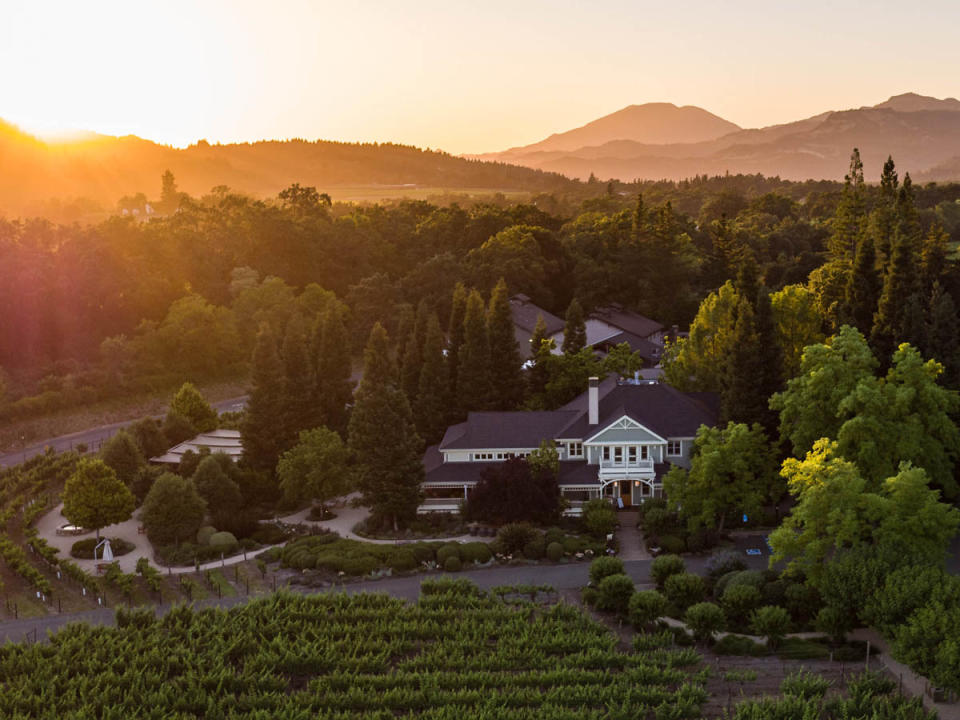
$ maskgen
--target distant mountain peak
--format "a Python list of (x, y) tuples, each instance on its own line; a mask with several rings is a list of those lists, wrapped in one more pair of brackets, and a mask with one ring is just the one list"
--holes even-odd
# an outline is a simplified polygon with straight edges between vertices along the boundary
[(551, 135), (543, 141), (509, 151), (535, 152), (568, 151), (590, 146), (600, 146), (612, 141), (623, 140), (655, 145), (709, 141), (740, 130), (739, 126), (696, 106), (678, 106), (669, 102), (652, 102), (643, 104), (633, 104), (574, 129)]
[(875, 109), (887, 109), (902, 112), (935, 111), (960, 111), (960, 100), (951, 97), (940, 99), (911, 92), (892, 96), (885, 102), (872, 106)]

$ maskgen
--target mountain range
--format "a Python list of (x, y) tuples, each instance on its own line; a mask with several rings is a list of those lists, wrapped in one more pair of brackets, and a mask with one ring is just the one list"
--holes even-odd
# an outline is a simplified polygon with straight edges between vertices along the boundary
[(661, 103), (631, 106), (575, 129), (554, 135), (534, 144), (473, 157), (556, 172), (585, 180), (592, 174), (601, 179), (681, 179), (700, 174), (755, 173), (795, 180), (818, 179), (842, 179), (848, 168), (848, 161), (852, 148), (859, 147), (868, 179), (876, 179), (887, 156), (892, 154), (899, 168), (910, 172), (916, 180), (960, 180), (960, 101), (954, 98), (938, 99), (907, 92), (870, 107), (822, 113), (799, 121), (756, 129), (743, 129), (700, 108)]

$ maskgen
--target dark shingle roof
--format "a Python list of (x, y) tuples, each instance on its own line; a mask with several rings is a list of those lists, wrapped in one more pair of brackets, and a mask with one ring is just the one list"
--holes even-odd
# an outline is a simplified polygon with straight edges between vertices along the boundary
[(615, 304), (598, 309), (591, 315), (602, 320), (622, 330), (644, 338), (648, 337), (664, 329), (663, 324), (639, 314), (627, 310)]
[(586, 411), (587, 392), (575, 401), (579, 404), (582, 398), (584, 409), (573, 422), (563, 429), (559, 437), (570, 438), (579, 437), (588, 438), (625, 415), (663, 437), (693, 437), (700, 425), (716, 425), (717, 417), (700, 398), (694, 398), (665, 384), (659, 383), (634, 385), (630, 384), (616, 385), (605, 382), (600, 385), (599, 422), (596, 426), (589, 426)]
[(546, 325), (548, 335), (562, 331), (565, 325), (565, 321), (558, 317), (534, 304), (526, 295), (519, 294), (511, 297), (509, 301), (513, 323), (517, 326), (532, 334), (537, 322), (538, 316), (542, 315)]
[(516, 448), (536, 448), (542, 440), (556, 438), (560, 429), (574, 421), (577, 413), (573, 411), (561, 411), (505, 412), (470, 412), (466, 422), (448, 428), (440, 445), (441, 450), (499, 448), (509, 449)]
[(663, 348), (655, 343), (632, 333), (626, 332), (621, 332), (613, 336), (604, 339), (600, 344), (614, 346), (626, 342), (630, 347), (633, 352), (639, 352), (642, 357), (647, 360), (659, 362), (662, 354)]

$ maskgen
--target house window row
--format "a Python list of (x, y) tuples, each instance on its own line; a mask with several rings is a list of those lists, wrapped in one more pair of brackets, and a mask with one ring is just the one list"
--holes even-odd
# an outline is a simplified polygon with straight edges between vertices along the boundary
[(681, 441), (677, 440), (669, 440), (667, 443), (666, 452), (667, 456), (680, 456), (682, 453)]
[(528, 451), (523, 451), (521, 452), (478, 452), (472, 453), (471, 458), (473, 461), (496, 460), (504, 460), (515, 457), (527, 458), (531, 453)]
[(602, 451), (602, 458), (604, 461), (623, 462), (625, 456), (628, 463), (636, 462), (639, 456), (640, 461), (649, 459), (649, 448), (645, 445), (639, 446), (603, 446)]

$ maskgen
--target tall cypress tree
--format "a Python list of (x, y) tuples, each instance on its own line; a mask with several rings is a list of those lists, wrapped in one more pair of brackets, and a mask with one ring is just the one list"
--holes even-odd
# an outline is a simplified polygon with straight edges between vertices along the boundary
[(632, 218), (632, 233), (634, 241), (638, 241), (645, 230), (647, 225), (647, 211), (644, 204), (642, 193), (638, 193), (636, 202)]
[(568, 306), (565, 317), (564, 337), (562, 346), (562, 350), (565, 355), (574, 355), (586, 346), (587, 342), (585, 322), (583, 310), (578, 300), (574, 298)]
[(909, 297), (903, 310), (901, 333), (897, 339), (897, 345), (905, 342), (910, 344), (914, 347), (924, 356), (929, 356), (929, 351), (927, 331), (926, 304), (918, 291)]
[(457, 384), (456, 391), (460, 410), (464, 413), (474, 410), (483, 410), (488, 408), (491, 396), (491, 387), (489, 349), (484, 303), (479, 291), (473, 290), (468, 297), (465, 309), (463, 342), (459, 349)]
[(456, 420), (460, 415), (459, 405), (457, 397), (459, 358), (459, 352), (463, 343), (464, 333), (464, 325), (467, 297), (467, 292), (463, 283), (458, 282), (453, 291), (451, 308), (447, 336), (447, 352), (446, 356), (447, 374), (447, 386), (450, 397), (448, 404), (450, 421)]
[(935, 283), (942, 283), (945, 275), (949, 236), (939, 222), (933, 224), (924, 239), (921, 251), (921, 277), (922, 291), (925, 298), (931, 298)]
[(522, 400), (524, 385), (521, 359), (517, 344), (509, 302), (506, 282), (502, 277), (496, 285), (492, 293), (487, 314), (487, 333), (489, 345), (491, 391), (491, 410), (515, 410)]
[(266, 324), (262, 324), (258, 333), (252, 359), (252, 386), (241, 426), (245, 462), (254, 469), (271, 473), (275, 470), (279, 455), (286, 449), (283, 445), (284, 410), (283, 403), (285, 386), (283, 366), (278, 352), (276, 339)]
[(347, 407), (352, 398), (354, 384), (351, 380), (352, 362), (346, 328), (341, 309), (337, 307), (329, 307), (322, 318), (319, 348), (316, 366), (316, 383), (319, 388), (320, 401), (323, 424), (345, 436), (348, 416)]
[(865, 235), (858, 245), (853, 267), (847, 286), (844, 308), (842, 314), (843, 322), (857, 328), (868, 338), (871, 332), (881, 290), (873, 239)]
[(958, 326), (957, 309), (951, 295), (943, 289), (939, 283), (935, 283), (931, 297), (929, 319), (927, 327), (927, 335), (928, 355), (943, 364), (944, 372), (940, 380), (944, 386), (954, 389), (960, 388), (960, 324)]
[(284, 388), (283, 395), (284, 417), (283, 428), (285, 449), (294, 446), (300, 431), (318, 426), (323, 423), (322, 410), (313, 401), (312, 392), (315, 382), (315, 377), (308, 350), (308, 341), (303, 319), (298, 313), (294, 313), (288, 322), (284, 336), (281, 355), (284, 369)]
[(422, 299), (418, 306), (413, 325), (404, 347), (403, 354), (397, 356), (401, 363), (401, 384), (409, 400), (412, 404), (418, 393), (419, 380), (422, 366), (422, 355), (430, 312), (429, 304)]
[(530, 341), (531, 347), (531, 364), (527, 372), (528, 404), (533, 408), (539, 405), (538, 398), (542, 398), (549, 380), (549, 364), (553, 349), (555, 345), (553, 340), (548, 337), (545, 321), (542, 315), (539, 315)]
[(912, 239), (898, 233), (894, 243), (889, 269), (886, 275), (870, 339), (871, 345), (883, 368), (889, 367), (892, 355), (904, 334), (904, 311), (911, 296), (919, 290), (915, 249)]
[(349, 446), (355, 457), (357, 486), (365, 504), (369, 505), (373, 520), (396, 529), (414, 519), (422, 495), (420, 487), (424, 474), (422, 459), (422, 439), (417, 435), (410, 407), (398, 381), (398, 372), (390, 354), (389, 338), (381, 324), (377, 323), (372, 330), (365, 352), (364, 374), (356, 394), (356, 403), (349, 422)]
[(428, 445), (440, 440), (447, 426), (447, 403), (449, 396), (446, 371), (443, 354), (443, 335), (436, 314), (432, 313), (429, 317), (422, 355), (421, 373), (418, 382), (418, 392), (413, 408), (416, 425), (418, 432)]

